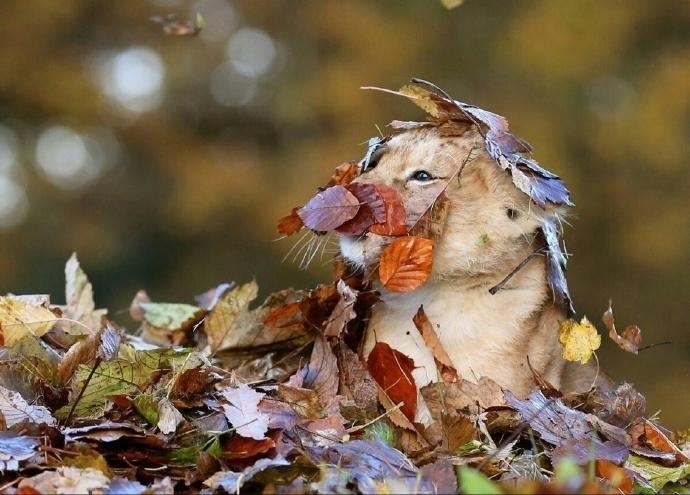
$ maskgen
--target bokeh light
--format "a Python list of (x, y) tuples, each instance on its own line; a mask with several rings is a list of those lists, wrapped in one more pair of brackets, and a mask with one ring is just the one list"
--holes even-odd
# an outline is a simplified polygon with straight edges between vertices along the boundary
[(29, 205), (27, 195), (23, 187), (6, 175), (0, 174), (0, 229), (9, 229), (17, 225), (23, 221), (27, 214)]
[(214, 69), (209, 78), (209, 86), (211, 94), (216, 101), (222, 105), (230, 107), (238, 107), (246, 105), (251, 102), (257, 91), (257, 82), (255, 78), (244, 75), (235, 70), (234, 65), (226, 61)]
[(200, 13), (204, 20), (204, 27), (199, 35), (200, 38), (208, 42), (218, 42), (226, 40), (230, 34), (238, 24), (238, 17), (236, 11), (227, 0), (200, 0), (194, 5), (193, 10)]
[(260, 77), (269, 71), (276, 57), (276, 47), (271, 37), (266, 33), (259, 29), (246, 27), (238, 30), (230, 39), (227, 45), (227, 54), (233, 68), (239, 73), (248, 77)]
[(140, 47), (131, 47), (108, 57), (100, 64), (98, 76), (102, 91), (113, 101), (131, 112), (139, 113), (153, 110), (161, 104), (164, 94), (165, 67), (162, 58), (151, 48), (138, 46)]

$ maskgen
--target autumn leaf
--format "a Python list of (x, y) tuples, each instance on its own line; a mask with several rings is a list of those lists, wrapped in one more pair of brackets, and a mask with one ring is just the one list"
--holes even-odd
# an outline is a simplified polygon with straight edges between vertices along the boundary
[(268, 417), (261, 412), (258, 406), (265, 394), (256, 391), (245, 384), (240, 384), (239, 386), (225, 388), (221, 393), (223, 397), (228, 403), (223, 405), (223, 409), (228, 420), (236, 430), (239, 435), (257, 440), (263, 440), (268, 429)]
[(92, 285), (89, 281), (86, 274), (81, 267), (75, 252), (65, 264), (65, 277), (66, 283), (65, 288), (66, 304), (63, 308), (63, 317), (80, 323), (83, 325), (62, 321), (58, 325), (68, 333), (79, 334), (90, 333), (84, 327), (89, 329), (92, 334), (100, 329), (103, 317), (107, 314), (107, 310), (101, 309), (95, 309), (95, 305)]
[(384, 286), (393, 292), (409, 292), (422, 285), (427, 279), (432, 270), (433, 254), (433, 242), (422, 237), (409, 236), (397, 238), (385, 248), (381, 255), (379, 271), (379, 277)]
[(35, 449), (40, 445), (37, 439), (29, 437), (25, 435), (19, 435), (11, 431), (0, 431), (0, 471), (19, 471), (19, 461), (27, 460), (35, 455)]
[(205, 25), (205, 21), (201, 13), (197, 12), (196, 13), (193, 20), (179, 20), (175, 14), (169, 14), (165, 16), (154, 16), (150, 17), (151, 21), (161, 25), (164, 33), (171, 36), (186, 37), (193, 37), (198, 35)]
[(426, 238), (438, 243), (443, 232), (450, 208), (450, 201), (445, 192), (438, 196), (432, 205), (426, 210), (422, 216), (415, 221), (415, 225), (410, 230), (410, 234), (416, 236)]
[(373, 184), (376, 190), (383, 200), (383, 204), (385, 208), (385, 215), (383, 220), (376, 223), (369, 228), (370, 232), (380, 235), (389, 236), (400, 236), (408, 234), (406, 222), (407, 216), (402, 199), (398, 191), (391, 187), (384, 184)]
[(372, 184), (354, 182), (345, 187), (356, 197), (360, 204), (360, 207), (355, 216), (335, 229), (341, 233), (355, 235), (363, 234), (372, 224), (383, 222), (386, 217), (386, 209), (383, 198)]
[(157, 426), (163, 434), (169, 434), (173, 433), (177, 430), (177, 426), (184, 421), (184, 417), (182, 415), (173, 405), (168, 398), (164, 397), (160, 401), (158, 405), (158, 419)]
[(609, 331), (609, 337), (623, 350), (637, 355), (642, 339), (642, 334), (640, 328), (636, 325), (628, 325), (620, 336), (616, 329), (613, 313), (611, 305), (611, 301), (609, 301), (609, 306), (602, 316), (602, 320), (605, 326)]
[(355, 217), (360, 208), (360, 202), (354, 195), (343, 186), (336, 185), (319, 192), (308, 201), (306, 205), (296, 212), (307, 227), (315, 231), (320, 232), (330, 231), (335, 229)]
[(293, 234), (300, 230), (304, 225), (301, 217), (299, 216), (298, 211), (301, 207), (296, 207), (292, 209), (290, 214), (281, 218), (278, 223), (276, 228), (278, 233), (288, 236)]
[(418, 391), (412, 373), (415, 365), (412, 359), (392, 348), (386, 342), (378, 342), (372, 350), (367, 359), (367, 367), (372, 376), (395, 404), (402, 402), (401, 410), (410, 421), (414, 421), (417, 408)]
[(567, 319), (561, 323), (559, 340), (563, 345), (563, 358), (569, 361), (578, 362), (584, 364), (590, 359), (592, 355), (600, 346), (601, 342), (601, 338), (596, 329), (584, 316), (579, 324), (575, 320)]
[(3, 345), (7, 346), (11, 346), (20, 340), (26, 335), (33, 335), (39, 337), (51, 330), (57, 320), (56, 316), (48, 308), (38, 305), (34, 305), (23, 300), (12, 296), (0, 296), (0, 335)]
[(422, 336), (425, 344), (432, 352), (438, 369), (444, 381), (455, 381), (459, 379), (458, 374), (451, 360), (443, 346), (432, 324), (426, 314), (421, 304), (413, 318), (413, 323)]
[(42, 423), (50, 425), (56, 424), (56, 421), (47, 408), (43, 406), (29, 404), (19, 393), (0, 386), (0, 425), (4, 424), (4, 428), (9, 428), (24, 421), (37, 424)]
[(346, 162), (338, 166), (337, 166), (326, 187), (337, 185), (345, 186), (349, 184), (360, 174), (361, 168), (357, 162)]
[(337, 284), (337, 288), (340, 298), (338, 301), (325, 325), (323, 333), (327, 337), (339, 337), (342, 332), (350, 321), (356, 317), (354, 306), (357, 301), (358, 292), (347, 285), (343, 280), (339, 280)]

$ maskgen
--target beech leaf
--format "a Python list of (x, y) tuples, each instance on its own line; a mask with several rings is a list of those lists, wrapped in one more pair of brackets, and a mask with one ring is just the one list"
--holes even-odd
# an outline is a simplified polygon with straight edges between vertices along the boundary
[[(86, 274), (81, 267), (75, 252), (65, 264), (65, 274), (66, 284), (65, 288), (66, 300), (66, 305), (63, 309), (63, 317), (80, 322), (94, 332), (100, 329), (102, 319), (108, 311), (103, 309), (96, 310), (94, 301), (92, 284), (89, 281)], [(68, 333), (81, 334), (87, 333), (84, 326), (68, 322), (60, 322), (60, 327)]]
[(344, 234), (356, 235), (363, 234), (372, 224), (383, 222), (386, 217), (386, 209), (383, 198), (374, 185), (365, 183), (358, 183), (354, 182), (345, 187), (358, 199), (360, 207), (355, 216), (335, 229)]
[(433, 254), (433, 242), (425, 238), (412, 236), (397, 238), (385, 248), (381, 256), (379, 270), (379, 278), (385, 287), (394, 292), (409, 292), (422, 285), (427, 279), (432, 270)]
[(337, 166), (327, 185), (328, 187), (336, 185), (341, 185), (345, 186), (349, 184), (360, 174), (361, 166), (356, 162), (346, 162), (338, 166)]
[(360, 202), (354, 195), (343, 186), (339, 185), (335, 185), (321, 191), (311, 198), (303, 208), (299, 209), (297, 213), (307, 227), (315, 231), (321, 232), (333, 230), (355, 217), (360, 208)]
[(386, 342), (378, 342), (374, 347), (368, 357), (367, 362), (368, 369), (374, 379), (395, 404), (403, 403), (400, 409), (410, 421), (414, 421), (417, 408), (418, 391), (412, 373), (415, 366), (413, 360), (400, 352), (392, 348)]
[(407, 217), (403, 202), (401, 197), (397, 190), (384, 184), (373, 184), (376, 190), (383, 200), (383, 204), (385, 208), (385, 215), (383, 220), (379, 221), (370, 227), (369, 231), (378, 235), (391, 236), (397, 236), (406, 235), (408, 231), (406, 223)]
[(278, 233), (288, 236), (293, 234), (300, 230), (304, 225), (302, 220), (298, 213), (299, 207), (294, 207), (290, 214), (285, 216), (280, 219), (278, 223), (276, 228)]
[(6, 428), (11, 427), (18, 423), (25, 421), (38, 424), (43, 423), (50, 425), (55, 425), (56, 421), (47, 408), (42, 406), (29, 404), (19, 393), (0, 386), (0, 416), (4, 421)]
[(56, 316), (47, 308), (43, 306), (34, 305), (12, 296), (0, 296), (0, 343), (6, 346), (11, 346), (28, 334), (39, 337), (47, 333), (54, 325), (56, 321)]

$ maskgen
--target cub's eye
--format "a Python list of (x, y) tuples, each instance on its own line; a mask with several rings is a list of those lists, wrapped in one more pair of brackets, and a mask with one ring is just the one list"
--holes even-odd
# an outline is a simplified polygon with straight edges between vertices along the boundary
[(435, 177), (429, 172), (425, 170), (419, 170), (415, 172), (410, 176), (410, 180), (413, 180), (421, 182), (427, 182), (435, 179), (437, 177)]

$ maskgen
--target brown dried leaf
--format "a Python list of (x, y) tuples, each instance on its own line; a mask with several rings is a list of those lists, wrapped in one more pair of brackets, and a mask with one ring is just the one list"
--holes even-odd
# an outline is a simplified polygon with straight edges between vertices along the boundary
[(350, 349), (344, 342), (338, 341), (336, 350), (338, 361), (338, 367), (340, 371), (340, 388), (339, 393), (354, 400), (357, 407), (367, 412), (376, 412), (378, 392), (376, 383), (364, 364), (360, 359), (355, 352)]
[(385, 216), (384, 220), (380, 220), (369, 228), (370, 232), (380, 235), (389, 236), (399, 236), (406, 235), (408, 232), (406, 223), (407, 217), (403, 202), (399, 193), (393, 188), (384, 184), (375, 184), (374, 187), (383, 200), (385, 211)]
[(356, 162), (346, 162), (338, 166), (337, 166), (327, 185), (328, 187), (336, 185), (340, 185), (345, 186), (351, 183), (360, 173), (360, 165)]
[(412, 375), (415, 366), (412, 359), (392, 348), (386, 343), (378, 341), (367, 358), (367, 367), (372, 376), (394, 403), (403, 403), (401, 410), (410, 421), (414, 421), (417, 408), (417, 388)]
[(351, 219), (355, 217), (360, 208), (360, 202), (354, 195), (343, 186), (336, 185), (319, 192), (308, 201), (306, 205), (297, 211), (297, 213), (307, 227), (317, 232), (330, 231), (335, 229)]
[(342, 332), (350, 321), (356, 317), (354, 306), (357, 301), (358, 291), (351, 288), (342, 280), (337, 281), (337, 288), (340, 298), (325, 325), (323, 334), (327, 337), (339, 337)]
[(454, 367), (452, 362), (446, 351), (443, 347), (433, 326), (423, 309), (423, 304), (419, 308), (413, 319), (415, 326), (422, 336), (425, 344), (431, 350), (442, 378), (446, 382), (452, 382), (459, 379), (457, 371)]
[(294, 234), (302, 228), (304, 224), (301, 217), (298, 214), (299, 206), (292, 209), (290, 214), (281, 218), (278, 223), (276, 228), (278, 233), (288, 236)]
[(409, 292), (422, 285), (427, 279), (432, 270), (433, 254), (433, 242), (425, 238), (413, 236), (397, 238), (385, 248), (381, 256), (379, 270), (379, 278), (385, 287), (394, 292)]
[(638, 353), (642, 338), (641, 331), (637, 325), (630, 325), (624, 330), (622, 335), (619, 335), (616, 329), (611, 305), (611, 301), (609, 301), (609, 306), (602, 316), (602, 320), (604, 324), (609, 331), (609, 337), (623, 350), (634, 354)]
[(671, 466), (677, 466), (686, 462), (690, 462), (690, 458), (678, 448), (660, 428), (650, 421), (644, 418), (640, 422), (630, 428), (629, 432), (633, 441), (633, 450), (643, 455), (646, 455), (634, 447), (650, 448), (654, 451), (658, 452), (671, 454), (675, 457), (675, 461)]

